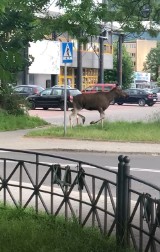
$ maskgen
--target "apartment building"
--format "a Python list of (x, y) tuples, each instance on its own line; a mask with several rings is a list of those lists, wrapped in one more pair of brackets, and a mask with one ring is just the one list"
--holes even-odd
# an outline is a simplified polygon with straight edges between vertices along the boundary
[(136, 39), (137, 40), (125, 41), (124, 40), (124, 44), (126, 48), (126, 49), (130, 55), (132, 59), (134, 70), (136, 72), (142, 72), (144, 67), (144, 62), (146, 61), (146, 57), (152, 48), (155, 48), (157, 46), (157, 42), (156, 40), (152, 40)]

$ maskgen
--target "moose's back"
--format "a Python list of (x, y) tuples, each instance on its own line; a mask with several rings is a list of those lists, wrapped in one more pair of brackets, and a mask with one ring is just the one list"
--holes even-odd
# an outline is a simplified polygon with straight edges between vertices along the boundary
[(98, 110), (101, 106), (101, 108), (105, 108), (108, 107), (112, 99), (110, 93), (110, 92), (99, 92), (95, 93), (88, 93), (90, 94), (84, 93), (80, 94), (74, 97), (73, 98), (73, 107), (75, 107), (77, 109), (83, 109), (94, 110)]

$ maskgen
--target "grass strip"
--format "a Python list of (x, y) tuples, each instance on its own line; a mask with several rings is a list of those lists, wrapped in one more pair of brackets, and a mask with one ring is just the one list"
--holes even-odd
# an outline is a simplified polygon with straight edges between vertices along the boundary
[[(120, 252), (125, 251), (120, 247), (117, 248), (116, 243), (114, 237), (108, 238), (101, 235), (99, 231), (95, 228), (91, 228), (87, 227), (83, 228), (79, 225), (76, 219), (75, 220), (71, 219), (67, 221), (61, 216), (59, 217), (55, 217), (44, 213), (36, 214), (33, 209), (28, 209), (24, 210), (20, 208), (17, 208), (9, 206), (5, 207), (1, 206), (0, 209), (0, 251), (7, 252), (33, 252), (37, 251), (42, 252), (83, 252), (111, 252), (116, 251)], [(129, 249), (127, 251), (134, 251)]]
[(17, 115), (19, 116), (11, 115), (6, 113), (0, 112), (0, 131), (9, 131), (21, 129), (25, 129), (39, 127), (44, 126), (49, 124), (47, 122), (43, 120), (38, 117), (34, 117), (27, 115)]
[(67, 127), (65, 137), (64, 134), (64, 127), (62, 126), (51, 126), (47, 128), (31, 131), (26, 135), (29, 137), (34, 137), (65, 138), (69, 138), (85, 140), (91, 140), (114, 141), (137, 142), (150, 142), (159, 143), (160, 141), (160, 133), (159, 126), (160, 128), (160, 123), (159, 121), (149, 122), (133, 122), (117, 121), (115, 122), (106, 122), (104, 123), (104, 127), (102, 128), (100, 124), (98, 125), (78, 126), (72, 127), (74, 128)]

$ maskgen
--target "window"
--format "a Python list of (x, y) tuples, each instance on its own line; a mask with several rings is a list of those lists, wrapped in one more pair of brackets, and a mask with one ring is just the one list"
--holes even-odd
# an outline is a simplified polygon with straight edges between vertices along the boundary
[(41, 96), (50, 95), (52, 90), (50, 87), (49, 89), (45, 89), (47, 90), (42, 91), (41, 95), (43, 95)]
[(53, 89), (52, 94), (53, 95), (61, 95), (62, 93), (62, 89)]
[(130, 90), (130, 94), (132, 95), (136, 95), (137, 94), (137, 90)]
[(13, 90), (16, 92), (22, 92), (23, 90), (23, 85), (22, 87), (18, 87)]
[(93, 89), (93, 90), (98, 91), (102, 91), (102, 86), (95, 86)]
[(131, 56), (134, 57), (135, 57), (135, 53), (131, 53)]
[(104, 86), (104, 91), (110, 91), (112, 87), (108, 86)]

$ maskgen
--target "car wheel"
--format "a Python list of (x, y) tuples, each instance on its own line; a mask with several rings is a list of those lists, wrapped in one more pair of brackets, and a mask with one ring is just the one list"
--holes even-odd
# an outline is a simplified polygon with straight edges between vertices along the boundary
[(109, 103), (112, 105), (116, 104), (115, 103), (115, 100), (114, 100)]
[(123, 102), (119, 102), (116, 104), (120, 105), (123, 105)]
[[(60, 106), (61, 111), (64, 111), (64, 103), (61, 103)], [(68, 104), (66, 107), (66, 111), (68, 111)]]
[(36, 105), (35, 102), (32, 101), (31, 104), (31, 109), (34, 110), (36, 109)]
[(156, 103), (151, 102), (146, 105), (151, 106), (152, 106)]
[(141, 106), (145, 106), (145, 100), (144, 99), (140, 99), (138, 103), (140, 107)]
[(48, 107), (43, 107), (44, 110), (48, 110)]

